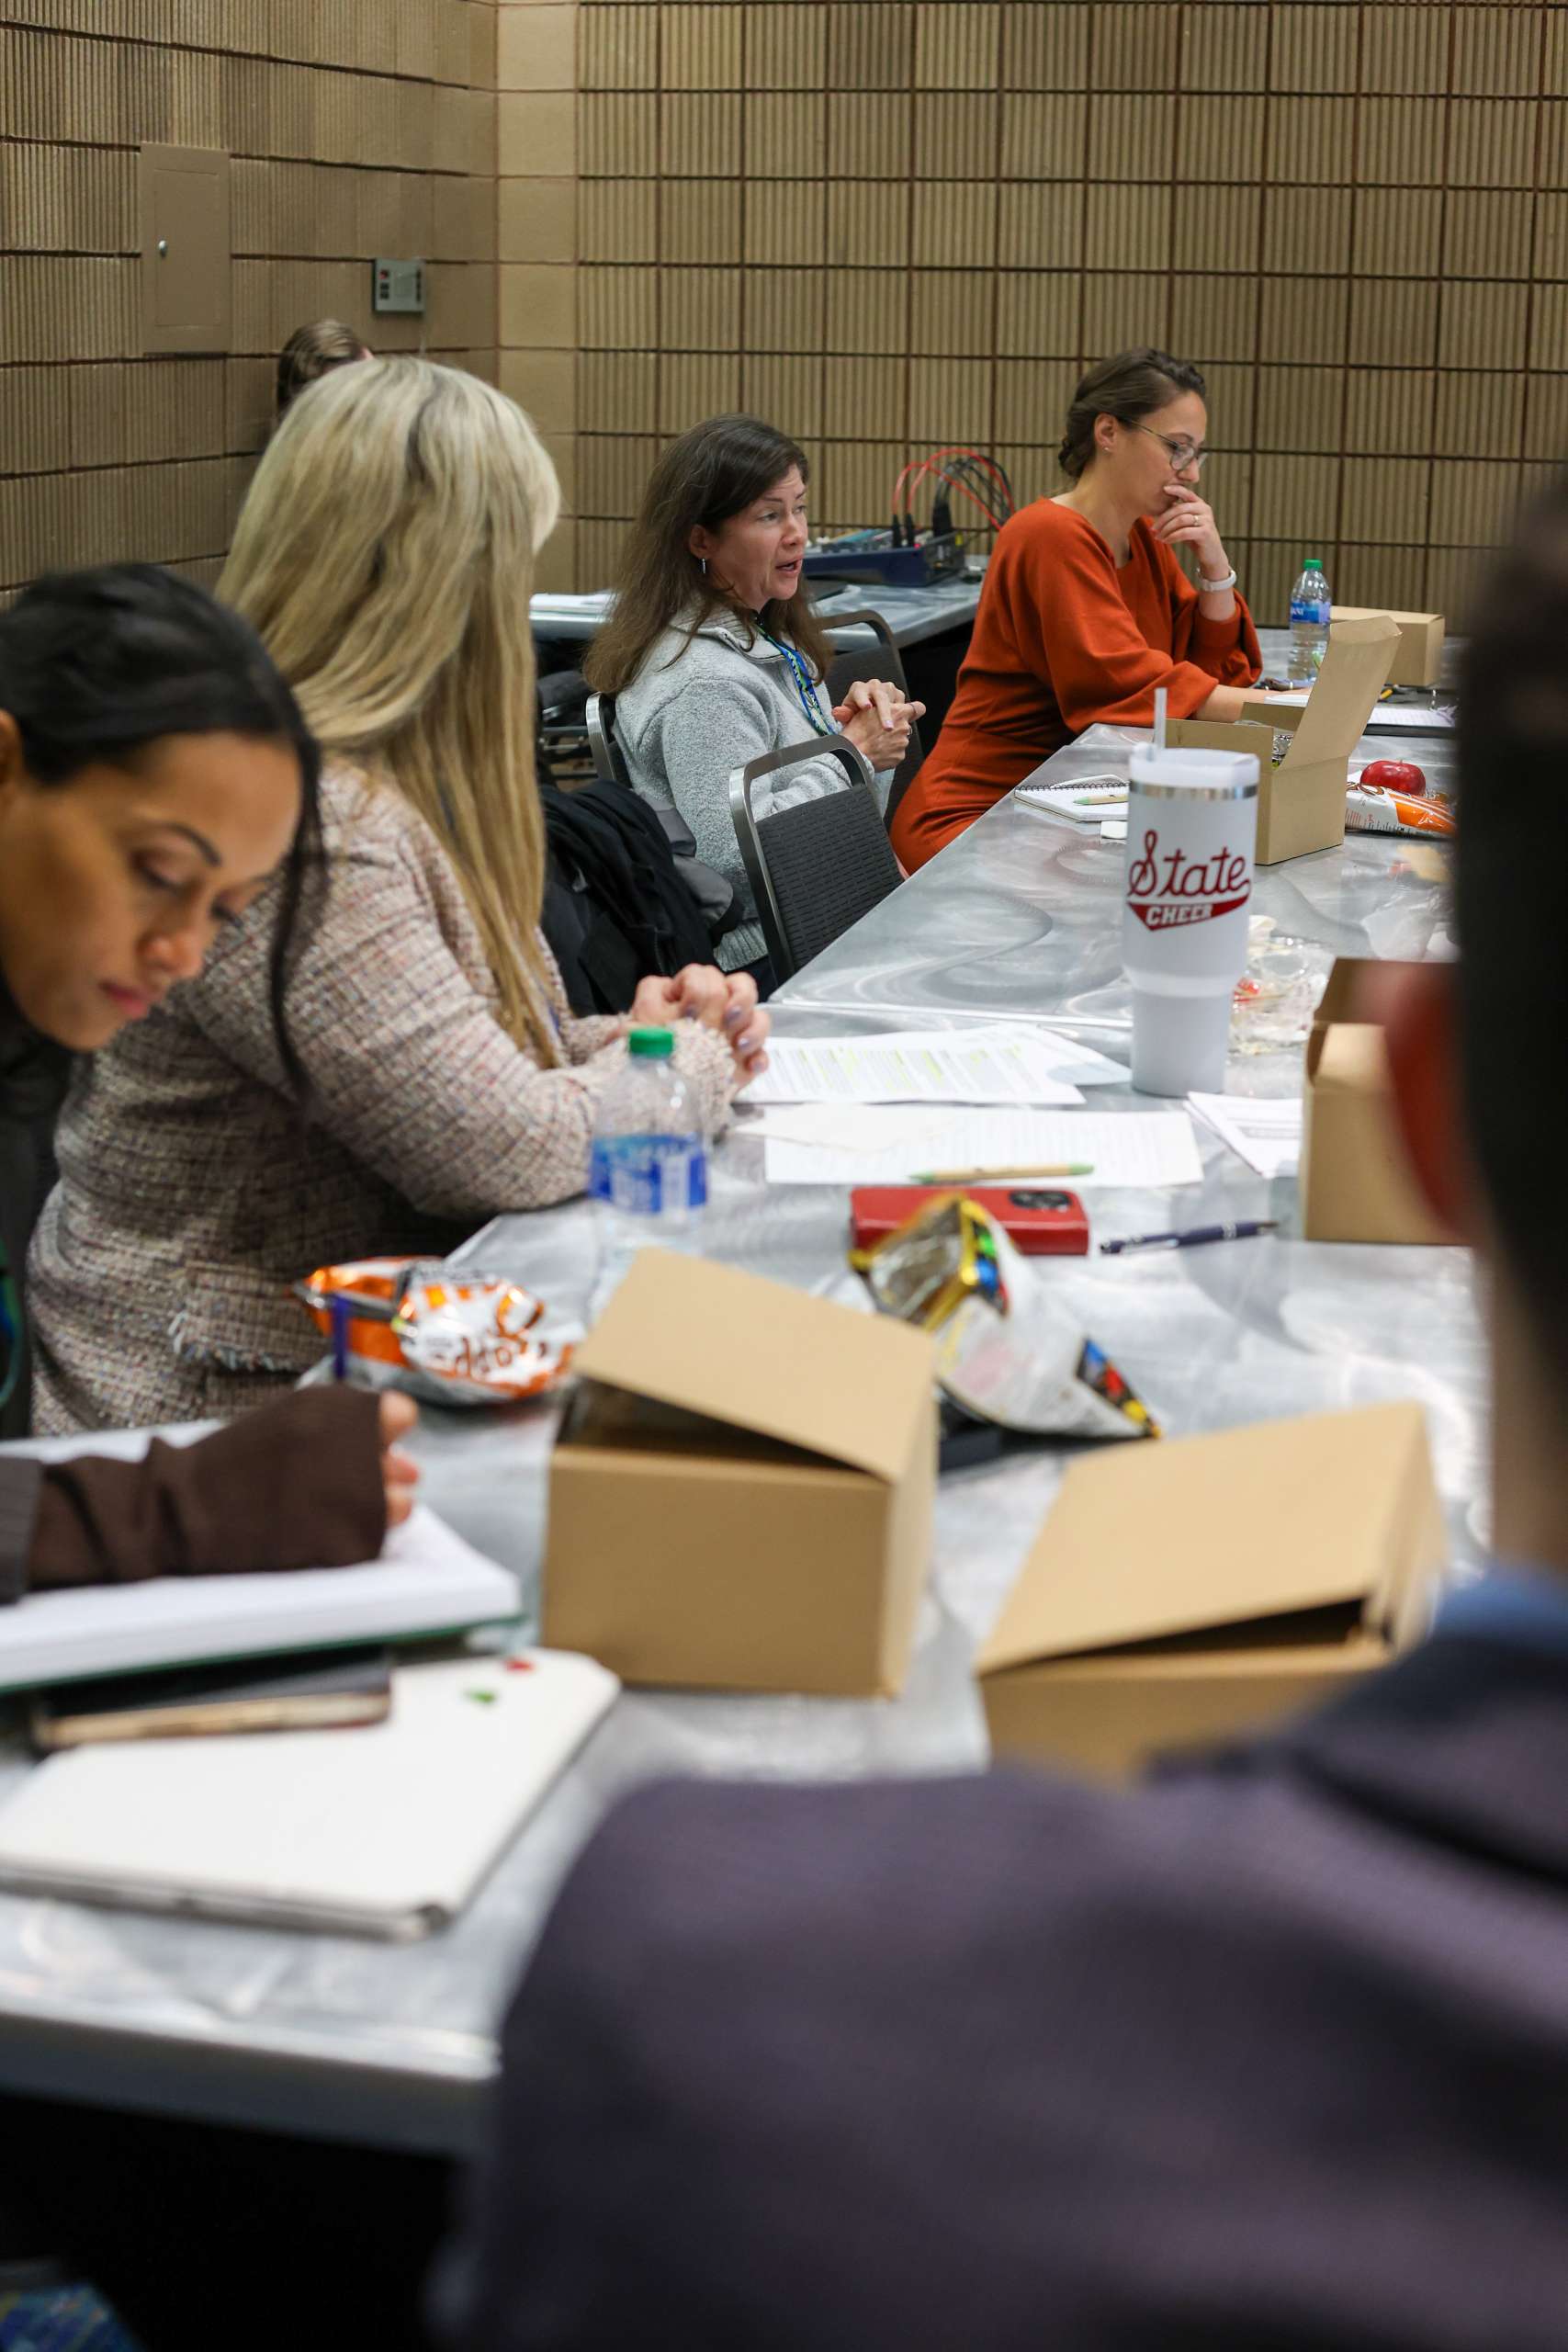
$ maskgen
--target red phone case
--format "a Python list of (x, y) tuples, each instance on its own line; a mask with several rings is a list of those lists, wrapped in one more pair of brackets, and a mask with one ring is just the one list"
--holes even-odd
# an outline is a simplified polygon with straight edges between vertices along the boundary
[(851, 1193), (852, 1230), (856, 1248), (867, 1248), (903, 1223), (927, 1202), (958, 1191), (987, 1210), (1022, 1254), (1086, 1254), (1089, 1247), (1089, 1223), (1077, 1195), (1053, 1184), (1022, 1182), (1010, 1186), (905, 1185), (854, 1188)]

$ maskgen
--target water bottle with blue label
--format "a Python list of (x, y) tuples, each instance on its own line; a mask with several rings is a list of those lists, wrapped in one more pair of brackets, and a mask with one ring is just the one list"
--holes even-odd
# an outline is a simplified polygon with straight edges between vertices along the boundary
[(674, 1068), (674, 1035), (670, 1029), (645, 1027), (628, 1033), (625, 1061), (600, 1097), (588, 1185), (598, 1231), (598, 1272), (591, 1313), (600, 1313), (640, 1248), (653, 1245), (696, 1254), (707, 1190), (706, 1147), (701, 1113), (694, 1093)]
[(1303, 569), (1292, 592), (1290, 606), (1290, 678), (1292, 684), (1313, 684), (1327, 647), (1331, 610), (1329, 590), (1320, 558), (1305, 559)]

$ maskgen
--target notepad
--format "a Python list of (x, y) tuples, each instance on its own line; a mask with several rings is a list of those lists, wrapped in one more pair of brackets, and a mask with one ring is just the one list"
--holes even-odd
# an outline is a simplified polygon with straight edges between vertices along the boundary
[(1110, 1114), (1085, 1111), (973, 1110), (949, 1114), (940, 1127), (928, 1127), (913, 1140), (897, 1126), (903, 1106), (894, 1106), (888, 1146), (867, 1148), (870, 1132), (863, 1129), (863, 1147), (852, 1153), (777, 1138), (766, 1142), (766, 1177), (769, 1183), (898, 1184), (940, 1169), (1091, 1163), (1093, 1173), (1071, 1179), (1073, 1190), (1111, 1185), (1161, 1189), (1201, 1181), (1201, 1163), (1190, 1119), (1185, 1111)]
[(446, 1925), (462, 1909), (526, 1817), (613, 1702), (619, 1682), (593, 1659), (531, 1649), (518, 1654), (400, 1668), (389, 1720), (366, 1727), (161, 1742), (74, 1752), (39, 1765), (0, 1813), (0, 1885), (17, 1891), (183, 1915), (408, 1939)]
[(1028, 777), (1014, 788), (1014, 798), (1081, 826), (1093, 827), (1126, 814), (1129, 794), (1128, 781), (1112, 774), (1098, 774), (1049, 785), (1036, 783)]
[(389, 1538), (379, 1560), (344, 1568), (164, 1577), (145, 1582), (31, 1595), (0, 1612), (0, 1690), (211, 1660), (321, 1649), (412, 1638), (513, 1620), (520, 1611), (515, 1578), (475, 1550), (422, 1505)]

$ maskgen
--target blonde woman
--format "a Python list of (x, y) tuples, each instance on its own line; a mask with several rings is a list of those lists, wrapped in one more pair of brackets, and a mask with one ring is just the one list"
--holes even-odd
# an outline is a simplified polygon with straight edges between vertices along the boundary
[(30, 1262), (37, 1426), (49, 1431), (232, 1413), (289, 1383), (319, 1350), (288, 1283), (314, 1266), (367, 1253), (442, 1250), (493, 1213), (561, 1201), (584, 1186), (595, 1103), (632, 1021), (679, 1021), (677, 1060), (716, 1126), (734, 1091), (761, 1064), (766, 1025), (750, 982), (704, 967), (643, 983), (630, 1016), (575, 1020), (538, 928), (545, 848), (532, 760), (533, 661), (527, 606), (535, 551), (555, 522), (559, 495), (548, 458), (523, 412), (477, 379), (421, 361), (390, 359), (340, 369), (288, 414), (259, 466), (219, 592), (258, 629), (322, 746), (322, 861), (287, 979), (288, 1028), (304, 1083), (293, 1084), (279, 1057), (269, 989), (270, 893), (218, 937), (204, 970), (94, 1059), (75, 1083), (57, 1133), (61, 1180), (40, 1219)]

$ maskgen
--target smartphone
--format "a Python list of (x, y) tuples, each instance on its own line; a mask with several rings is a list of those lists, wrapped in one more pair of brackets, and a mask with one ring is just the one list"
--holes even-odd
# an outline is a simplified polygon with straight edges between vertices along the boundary
[(235, 1663), (57, 1685), (37, 1695), (29, 1710), (29, 1734), (35, 1747), (44, 1752), (126, 1740), (367, 1724), (385, 1720), (391, 1709), (391, 1653), (378, 1648), (345, 1652), (331, 1662), (288, 1669), (243, 1671)]
[(898, 1227), (928, 1203), (958, 1192), (987, 1211), (1022, 1254), (1084, 1255), (1089, 1249), (1089, 1226), (1080, 1200), (1074, 1193), (1055, 1187), (1025, 1182), (1015, 1186), (923, 1185), (858, 1187), (851, 1194), (852, 1239), (857, 1248), (867, 1248)]

